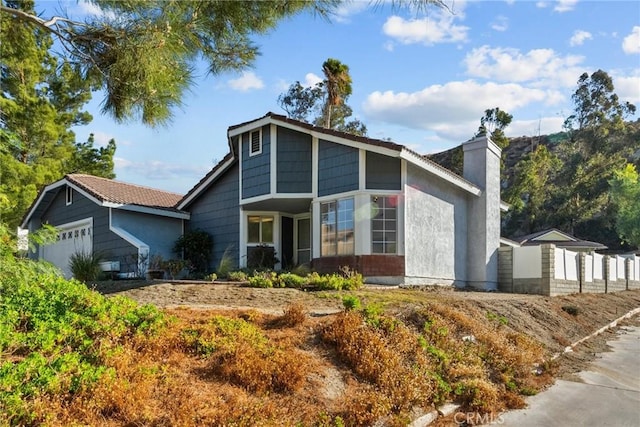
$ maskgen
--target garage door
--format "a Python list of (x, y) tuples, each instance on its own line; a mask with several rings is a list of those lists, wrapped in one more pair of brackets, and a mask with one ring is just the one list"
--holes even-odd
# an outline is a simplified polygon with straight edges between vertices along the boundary
[(56, 242), (42, 247), (41, 252), (41, 258), (46, 260), (57, 266), (62, 272), (66, 278), (70, 278), (72, 275), (69, 263), (71, 256), (75, 253), (80, 253), (91, 254), (93, 246), (92, 243), (92, 217), (88, 219), (61, 225), (56, 227), (59, 231)]

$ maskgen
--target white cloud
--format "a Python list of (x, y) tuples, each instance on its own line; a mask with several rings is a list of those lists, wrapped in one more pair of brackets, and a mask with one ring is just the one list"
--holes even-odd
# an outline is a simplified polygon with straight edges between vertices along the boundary
[(578, 0), (559, 0), (554, 8), (554, 11), (561, 13), (571, 11), (573, 10), (578, 2)]
[(579, 65), (585, 60), (582, 56), (573, 55), (561, 56), (551, 49), (535, 49), (523, 54), (518, 50), (510, 48), (492, 48), (487, 45), (474, 49), (466, 55), (464, 62), (467, 68), (467, 75), (500, 81), (519, 82), (533, 82), (537, 85), (554, 87), (561, 86), (574, 86), (578, 76), (582, 74), (583, 70)]
[(77, 4), (77, 10), (79, 14), (83, 15), (103, 17), (107, 17), (111, 19), (115, 19), (115, 13), (111, 11), (105, 11), (97, 5), (93, 3), (88, 2), (85, 0), (79, 0)]
[(340, 3), (339, 7), (336, 9), (335, 13), (332, 17), (336, 22), (343, 23), (349, 23), (351, 20), (351, 16), (355, 15), (361, 12), (370, 6), (369, 2), (365, 1), (346, 1)]
[(593, 38), (592, 34), (586, 31), (581, 30), (578, 30), (574, 31), (573, 36), (571, 37), (569, 42), (570, 46), (578, 46), (583, 45), (584, 41), (593, 39)]
[(432, 17), (428, 17), (417, 19), (406, 20), (398, 16), (392, 16), (387, 19), (383, 26), (383, 32), (388, 36), (404, 44), (410, 44), (421, 43), (428, 46), (438, 43), (448, 43), (463, 42), (467, 40), (468, 27), (454, 24), (454, 19), (458, 19), (461, 15), (457, 15), (438, 13), (434, 13)]
[(136, 162), (120, 157), (114, 157), (114, 168), (117, 175), (124, 173), (134, 174), (152, 180), (184, 179), (185, 177), (200, 178), (206, 174), (210, 169), (210, 167), (189, 165), (172, 164), (155, 160), (151, 160), (140, 162)]
[(411, 128), (433, 131), (442, 138), (453, 140), (468, 139), (477, 129), (478, 124), (486, 109), (498, 106), (503, 110), (511, 113), (534, 102), (542, 102), (559, 101), (562, 97), (558, 92), (525, 87), (515, 84), (479, 83), (473, 80), (451, 82), (444, 85), (433, 85), (416, 92), (410, 93), (388, 91), (371, 93), (364, 102), (363, 109), (368, 118)]
[(640, 26), (634, 26), (631, 33), (623, 39), (623, 43), (622, 45), (623, 51), (627, 54), (640, 54)]
[(318, 83), (323, 81), (323, 78), (320, 77), (313, 73), (308, 73), (305, 75), (305, 79), (303, 83), (302, 81), (302, 85), (305, 87), (310, 87), (314, 86)]
[[(111, 139), (115, 139), (113, 135), (104, 132), (99, 131), (93, 132), (94, 138), (94, 147), (106, 147), (108, 143)], [(129, 145), (131, 144), (125, 141), (120, 141), (116, 140), (116, 145)]]
[(540, 1), (536, 2), (536, 7), (541, 8), (546, 8), (548, 5), (549, 4), (545, 1)]
[(503, 16), (497, 16), (491, 25), (491, 28), (496, 31), (502, 32), (507, 30), (509, 26), (509, 22), (507, 17)]
[(505, 129), (506, 136), (511, 137), (527, 136), (546, 135), (559, 132), (561, 131), (565, 118), (560, 116), (553, 117), (543, 117), (533, 120), (513, 120), (511, 124)]
[(612, 76), (614, 82), (615, 92), (622, 101), (626, 101), (636, 105), (640, 104), (640, 74), (633, 76)]
[(232, 89), (241, 91), (245, 92), (254, 89), (260, 89), (264, 87), (264, 83), (254, 72), (250, 71), (244, 71), (240, 78), (229, 80), (228, 84)]
[(383, 44), (383, 49), (390, 52), (394, 51), (395, 47), (394, 43), (390, 41), (388, 41)]

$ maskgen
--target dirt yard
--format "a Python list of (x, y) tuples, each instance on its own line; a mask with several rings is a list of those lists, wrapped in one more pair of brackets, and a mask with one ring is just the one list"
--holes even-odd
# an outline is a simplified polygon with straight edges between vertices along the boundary
[[(626, 291), (609, 294), (580, 294), (558, 297), (479, 292), (457, 291), (447, 288), (417, 288), (411, 289), (370, 286), (355, 292), (308, 292), (292, 289), (267, 289), (251, 288), (231, 283), (181, 283), (116, 281), (101, 283), (95, 289), (107, 295), (123, 295), (145, 304), (153, 304), (161, 308), (185, 308), (216, 311), (231, 310), (256, 310), (270, 314), (281, 314), (290, 303), (301, 303), (311, 317), (323, 317), (343, 310), (342, 297), (348, 294), (356, 295), (364, 304), (377, 303), (401, 316), (412, 308), (430, 300), (443, 301), (463, 311), (473, 308), (502, 317), (511, 329), (530, 335), (545, 345), (550, 353), (562, 353), (565, 348), (634, 309), (640, 307), (640, 290)], [(558, 358), (558, 378), (575, 379), (573, 373), (585, 368), (598, 352), (607, 351), (606, 341), (612, 337), (615, 331), (608, 331), (576, 347), (573, 352), (566, 353)], [(640, 324), (640, 316), (636, 316), (625, 323)]]

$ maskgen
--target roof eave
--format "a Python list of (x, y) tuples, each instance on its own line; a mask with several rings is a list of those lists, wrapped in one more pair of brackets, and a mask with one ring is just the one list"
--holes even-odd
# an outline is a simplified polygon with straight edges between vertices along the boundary
[(418, 154), (408, 149), (404, 148), (400, 153), (400, 158), (405, 160), (444, 180), (457, 187), (475, 196), (479, 196), (483, 192), (480, 188), (461, 177), (451, 172)]

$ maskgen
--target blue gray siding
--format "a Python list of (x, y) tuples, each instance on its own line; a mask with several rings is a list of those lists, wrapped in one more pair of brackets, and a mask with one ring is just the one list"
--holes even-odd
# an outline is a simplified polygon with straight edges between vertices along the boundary
[(261, 134), (262, 140), (262, 153), (252, 156), (249, 155), (250, 143), (250, 131), (242, 135), (242, 195), (243, 199), (268, 194), (270, 193), (270, 126), (263, 126)]
[(312, 193), (312, 139), (310, 135), (295, 131), (286, 128), (278, 127), (277, 132), (277, 193)]
[(239, 187), (238, 183), (239, 173), (239, 167), (237, 162), (221, 176), (190, 205), (185, 208), (191, 215), (191, 219), (187, 224), (188, 229), (202, 229), (213, 236), (213, 258), (210, 266), (212, 271), (216, 269), (225, 251), (232, 257), (236, 266), (239, 266), (239, 218), (240, 214), (239, 205)]
[(358, 189), (359, 171), (359, 150), (355, 148), (320, 140), (319, 145), (318, 174), (318, 196), (324, 196)]
[(136, 212), (114, 209), (112, 212), (112, 226), (118, 227), (128, 232), (149, 246), (150, 250), (150, 257), (157, 254), (160, 255), (165, 259), (175, 258), (178, 256), (172, 252), (174, 244), (178, 238), (182, 235), (183, 228), (181, 219), (163, 217), (159, 216)]
[(366, 189), (393, 190), (401, 190), (401, 159), (395, 158), (372, 152), (367, 151), (366, 156)]
[(137, 248), (109, 230), (109, 208), (101, 207), (78, 192), (74, 191), (73, 196), (73, 203), (67, 207), (66, 203), (65, 188), (63, 185), (54, 199), (41, 218), (42, 223), (48, 223), (55, 226), (92, 217), (93, 219), (93, 248), (94, 252), (99, 252), (103, 254), (105, 258), (110, 259), (117, 260), (122, 257), (137, 253)]

